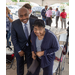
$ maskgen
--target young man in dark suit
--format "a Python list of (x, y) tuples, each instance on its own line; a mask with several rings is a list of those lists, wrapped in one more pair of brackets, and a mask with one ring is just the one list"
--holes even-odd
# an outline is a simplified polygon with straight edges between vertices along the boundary
[(42, 8), (41, 15), (42, 15), (42, 19), (45, 23), (46, 26), (46, 15), (45, 15), (48, 7), (47, 4), (43, 10)]
[(31, 14), (32, 10), (31, 12), (31, 5), (27, 3), (28, 4), (24, 4), (23, 7), (27, 8), (29, 12), (29, 17), (32, 18), (38, 19), (39, 18)]
[(11, 31), (11, 39), (14, 46), (14, 52), (16, 57), (17, 63), (17, 75), (24, 75), (24, 53), (26, 56), (26, 58), (25, 58), (27, 62), (27, 67), (28, 69), (31, 64), (32, 62), (31, 48), (30, 47), (31, 45), (30, 40), (30, 36), (31, 32), (33, 29), (33, 24), (35, 20), (36, 19), (29, 18), (29, 13), (28, 9), (27, 9), (23, 7), (19, 9), (18, 12), (19, 19), (15, 20), (12, 24)]

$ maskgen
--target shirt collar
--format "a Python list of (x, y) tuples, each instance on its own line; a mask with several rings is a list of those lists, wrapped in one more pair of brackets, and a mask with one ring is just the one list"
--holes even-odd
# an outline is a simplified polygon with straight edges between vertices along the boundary
[[(28, 26), (29, 22), (29, 19), (28, 22), (26, 23)], [(21, 22), (23, 26), (25, 23)]]

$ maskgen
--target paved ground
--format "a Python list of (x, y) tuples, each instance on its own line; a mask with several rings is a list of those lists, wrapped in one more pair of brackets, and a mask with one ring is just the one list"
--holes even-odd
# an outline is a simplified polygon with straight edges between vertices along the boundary
[[(63, 71), (61, 71), (61, 75), (69, 75), (69, 60), (68, 55), (66, 55), (66, 59), (65, 66)], [(6, 75), (17, 75), (16, 70), (16, 65), (14, 60), (14, 64), (11, 69), (7, 69), (6, 71)], [(26, 75), (27, 71), (27, 65), (24, 65), (25, 71), (24, 69), (25, 74), (23, 75)], [(42, 69), (39, 75), (43, 75), (43, 72)], [(54, 73), (53, 75), (55, 75)], [(15, 58), (15, 60), (16, 60), (16, 59)], [(14, 65), (15, 65), (15, 66), (14, 67)], [(13, 69), (14, 69), (14, 70), (13, 71)]]

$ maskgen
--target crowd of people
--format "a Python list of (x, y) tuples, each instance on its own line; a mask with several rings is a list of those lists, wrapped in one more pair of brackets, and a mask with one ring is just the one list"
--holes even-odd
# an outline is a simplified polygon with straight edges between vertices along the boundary
[[(14, 52), (17, 62), (17, 75), (24, 75), (24, 65), (26, 62), (27, 66), (27, 68), (28, 70), (31, 65), (33, 61), (33, 60), (37, 60), (39, 64), (36, 69), (34, 73), (32, 74), (29, 70), (26, 75), (39, 75), (40, 69), (41, 67), (43, 70), (43, 75), (53, 75), (53, 64), (55, 57), (55, 52), (59, 50), (59, 44), (57, 39), (55, 35), (56, 34), (54, 34), (50, 31), (46, 29), (45, 30), (45, 25), (47, 25), (51, 26), (52, 20), (52, 7), (49, 8), (49, 10), (47, 10), (48, 6), (46, 4), (45, 9), (43, 9), (41, 13), (42, 17), (42, 19), (37, 19), (39, 18), (31, 14), (31, 5), (27, 3), (28, 4), (23, 5), (18, 11), (18, 17), (20, 18), (14, 21), (13, 20), (11, 13), (10, 15), (10, 11), (6, 6), (6, 31), (7, 47), (9, 47), (10, 49), (11, 42), (9, 42), (9, 39), (11, 35), (11, 40), (13, 44), (14, 48)], [(66, 27), (66, 17), (67, 15), (64, 8), (62, 13), (59, 13), (61, 12), (57, 9), (59, 8), (56, 8), (56, 28), (58, 27), (58, 23), (59, 17), (61, 17), (62, 27), (63, 29), (63, 21), (64, 23), (65, 29)], [(25, 61), (24, 59), (25, 57)]]
[[(45, 23), (45, 24), (50, 26), (51, 28), (52, 18), (52, 7), (49, 7), (49, 10), (47, 4), (44, 9), (43, 9), (41, 13), (42, 17), (42, 19)], [(58, 21), (60, 16), (61, 22), (61, 28), (63, 28), (63, 24), (64, 22), (64, 27), (66, 30), (66, 21), (67, 13), (66, 13), (64, 8), (63, 10), (60, 14), (60, 10), (59, 12), (58, 8), (56, 8), (56, 28), (58, 28)], [(48, 9), (48, 10), (47, 11), (47, 9)]]

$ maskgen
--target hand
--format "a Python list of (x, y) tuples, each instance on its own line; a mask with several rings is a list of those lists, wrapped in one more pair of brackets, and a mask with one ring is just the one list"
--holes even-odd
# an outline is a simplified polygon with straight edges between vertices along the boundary
[(21, 50), (19, 53), (19, 54), (21, 57), (24, 56), (24, 52)]
[(35, 55), (34, 51), (32, 51), (32, 57), (35, 61), (36, 57), (36, 53)]
[(44, 55), (44, 51), (38, 51), (40, 52), (36, 52), (36, 54), (39, 58), (40, 57)]

